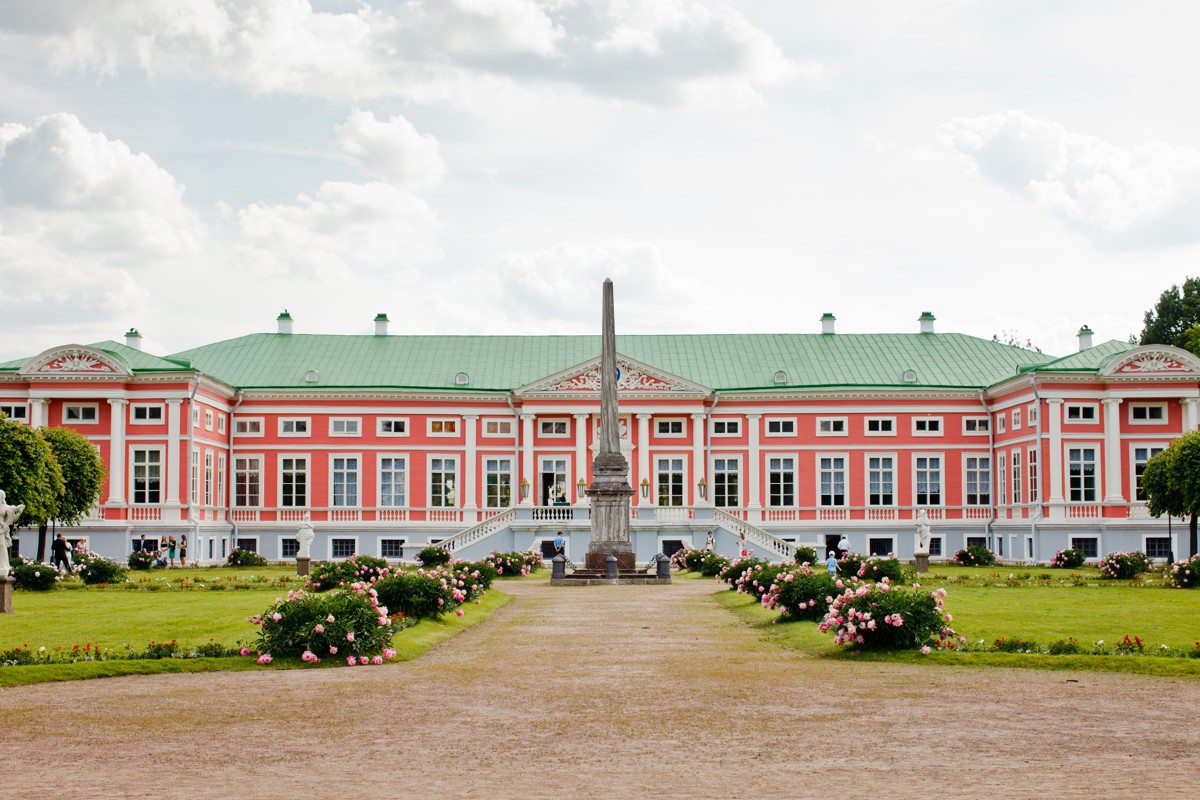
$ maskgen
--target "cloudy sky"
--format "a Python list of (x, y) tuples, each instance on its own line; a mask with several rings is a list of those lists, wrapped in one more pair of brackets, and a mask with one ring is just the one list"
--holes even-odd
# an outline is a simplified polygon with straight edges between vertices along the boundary
[(1087, 322), (1101, 341), (1140, 332), (1144, 312), (1164, 289), (1200, 271), (1200, 3), (1058, 0), (813, 2), (766, 0), (0, 0), (0, 361), (36, 353), (53, 345), (117, 338), (132, 325), (159, 354), (273, 328), (274, 317), (287, 307), (300, 333), (369, 333), (375, 313), (387, 312), (393, 333), (590, 333), (598, 330), (600, 281), (614, 278), (621, 332), (818, 332), (821, 313), (834, 312), (840, 332), (909, 332), (924, 309), (937, 315), (939, 331), (1020, 336), (1056, 355), (1074, 351), (1076, 329)]

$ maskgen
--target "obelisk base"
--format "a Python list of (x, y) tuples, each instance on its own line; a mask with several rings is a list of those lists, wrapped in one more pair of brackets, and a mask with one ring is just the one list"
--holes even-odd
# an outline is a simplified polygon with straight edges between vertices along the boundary
[(617, 558), (618, 571), (636, 571), (636, 565), (635, 554), (631, 551), (626, 552), (612, 551), (595, 551), (589, 550), (585, 556), (585, 569), (603, 572), (605, 569), (607, 557), (611, 555)]
[(15, 583), (15, 578), (8, 576), (4, 576), (0, 578), (0, 613), (13, 613), (12, 599), (13, 593), (13, 587)]

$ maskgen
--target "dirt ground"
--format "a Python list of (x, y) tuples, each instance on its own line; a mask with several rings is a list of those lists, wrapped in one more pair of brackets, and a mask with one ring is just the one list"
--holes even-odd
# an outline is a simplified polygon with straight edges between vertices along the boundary
[(182, 798), (467, 797), (841, 798), (883, 794), (894, 797), (1194, 797), (1200, 770), (1200, 682), (1135, 676), (829, 663), (774, 649), (707, 597), (715, 588), (708, 581), (680, 581), (671, 586), (552, 587), (540, 582), (504, 583), (516, 599), (489, 620), (415, 661), (383, 667), (144, 676), (0, 690), (0, 797)]

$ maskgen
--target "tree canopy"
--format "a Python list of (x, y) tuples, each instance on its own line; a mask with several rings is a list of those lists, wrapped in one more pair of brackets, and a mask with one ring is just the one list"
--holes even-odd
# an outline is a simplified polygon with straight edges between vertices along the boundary
[(95, 448), (87, 438), (73, 430), (66, 428), (46, 428), (41, 431), (61, 469), (64, 483), (64, 489), (54, 516), (61, 525), (76, 525), (84, 518), (99, 499), (107, 476), (107, 470)]
[(1197, 553), (1197, 520), (1200, 515), (1200, 431), (1192, 431), (1176, 439), (1170, 446), (1147, 462), (1141, 481), (1142, 490), (1147, 497), (1148, 509), (1152, 516), (1158, 517), (1164, 514), (1174, 517), (1190, 517), (1189, 553), (1193, 555)]
[(65, 489), (62, 471), (49, 444), (39, 431), (23, 424), (6, 419), (0, 419), (0, 490), (5, 490), (7, 502), (12, 505), (25, 505), (25, 510), (14, 526), (35, 525), (53, 517), (58, 507)]
[(1175, 284), (1162, 293), (1154, 309), (1145, 312), (1143, 329), (1139, 340), (1139, 344), (1165, 344), (1183, 348), (1200, 355), (1200, 286), (1200, 278), (1188, 277), (1181, 286)]

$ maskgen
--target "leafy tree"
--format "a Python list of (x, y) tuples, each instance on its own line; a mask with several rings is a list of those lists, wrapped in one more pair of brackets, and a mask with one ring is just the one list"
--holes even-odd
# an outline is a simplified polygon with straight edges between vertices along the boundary
[(1144, 327), (1140, 337), (1140, 344), (1163, 344), (1176, 346), (1200, 354), (1200, 350), (1191, 349), (1200, 345), (1200, 330), (1193, 332), (1200, 324), (1200, 278), (1190, 277), (1184, 281), (1182, 288), (1176, 284), (1162, 293), (1154, 309), (1146, 312), (1144, 318)]
[(1158, 517), (1164, 514), (1174, 517), (1190, 517), (1189, 553), (1194, 556), (1197, 552), (1197, 521), (1200, 514), (1200, 431), (1193, 431), (1180, 436), (1166, 449), (1147, 462), (1141, 484), (1148, 501), (1148, 509), (1152, 516)]
[(7, 503), (14, 505), (25, 504), (25, 510), (13, 527), (41, 523), (54, 517), (64, 491), (63, 475), (50, 445), (39, 431), (22, 424), (5, 419), (0, 419), (0, 489), (5, 490)]
[(1027, 337), (1022, 337), (1018, 332), (1005, 330), (992, 336), (991, 341), (1040, 353), (1044, 352), (1040, 347), (1033, 344), (1031, 338)]
[[(61, 470), (64, 487), (53, 516), (61, 524), (71, 526), (79, 523), (99, 500), (107, 475), (107, 470), (94, 446), (87, 438), (73, 430), (59, 427), (42, 429), (40, 433), (48, 444)], [(38, 561), (43, 560), (45, 553), (46, 530), (48, 520), (39, 520)]]

